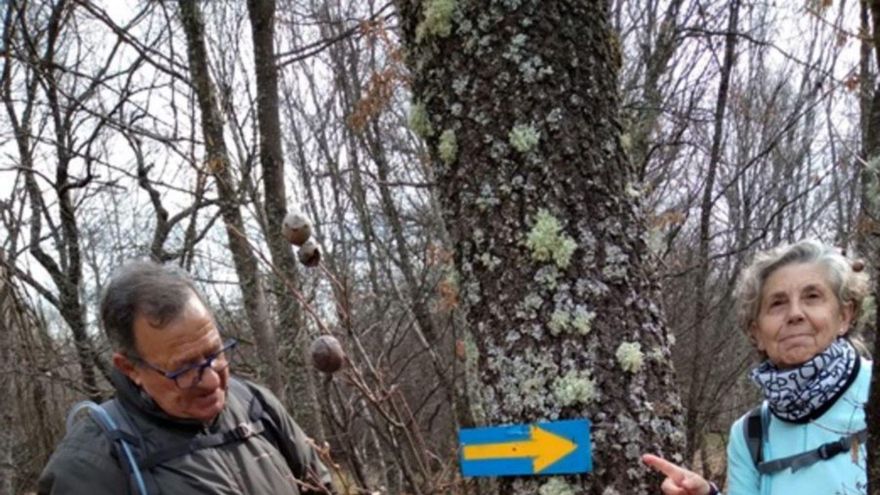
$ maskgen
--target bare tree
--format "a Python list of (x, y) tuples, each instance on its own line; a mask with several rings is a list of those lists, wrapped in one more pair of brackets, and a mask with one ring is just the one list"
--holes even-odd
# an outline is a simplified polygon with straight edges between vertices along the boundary
[(206, 167), (216, 180), (220, 201), (220, 208), (225, 226), (230, 249), (241, 286), (248, 323), (254, 334), (268, 385), (278, 396), (283, 396), (283, 379), (278, 363), (274, 327), (270, 318), (257, 258), (253, 252), (239, 208), (238, 194), (225, 142), (223, 122), (216, 99), (216, 89), (210, 77), (204, 38), (204, 27), (199, 9), (194, 0), (181, 0), (179, 4), (182, 23), (186, 37), (190, 71), (201, 115), (201, 124), (207, 158)]

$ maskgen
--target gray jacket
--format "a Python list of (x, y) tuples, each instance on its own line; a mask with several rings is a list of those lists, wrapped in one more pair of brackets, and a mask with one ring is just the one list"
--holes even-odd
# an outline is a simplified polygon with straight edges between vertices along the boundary
[[(265, 388), (244, 381), (255, 394), (260, 394), (268, 414), (277, 419), (280, 439), (292, 451), (305, 472), (296, 476), (269, 434), (264, 433), (222, 445), (193, 451), (164, 462), (150, 471), (161, 494), (255, 494), (300, 495), (316, 493), (332, 493), (329, 473), (319, 459), (300, 428), (286, 412), (278, 399)], [(67, 434), (51, 457), (38, 482), (38, 494), (65, 495), (69, 494), (114, 495), (129, 493), (128, 479), (106, 434), (91, 418), (81, 418)], [(242, 393), (233, 393), (241, 387), (229, 387), (225, 408), (209, 427), (197, 421), (179, 419), (168, 416), (145, 394), (121, 373), (115, 371), (112, 377), (117, 393), (117, 398), (142, 436), (150, 451), (186, 444), (194, 439), (229, 430), (249, 420), (249, 405)]]

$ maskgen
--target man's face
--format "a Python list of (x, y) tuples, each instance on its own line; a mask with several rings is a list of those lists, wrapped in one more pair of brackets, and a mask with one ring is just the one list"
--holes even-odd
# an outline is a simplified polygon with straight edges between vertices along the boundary
[[(221, 337), (210, 312), (194, 293), (180, 315), (162, 328), (157, 328), (146, 318), (140, 315), (136, 317), (133, 330), (137, 349), (142, 360), (170, 373), (191, 365), (200, 364), (222, 348)], [(113, 358), (116, 366), (147, 393), (165, 413), (177, 418), (196, 419), (206, 423), (212, 420), (223, 410), (229, 376), (229, 368), (217, 372), (209, 367), (205, 369), (200, 382), (195, 387), (188, 389), (179, 388), (174, 382), (148, 366), (131, 361), (118, 352)]]

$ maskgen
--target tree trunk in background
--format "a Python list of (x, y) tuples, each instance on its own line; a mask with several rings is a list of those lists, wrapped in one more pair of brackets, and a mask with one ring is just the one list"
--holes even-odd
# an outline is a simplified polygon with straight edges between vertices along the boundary
[(0, 249), (0, 296), (0, 398), (0, 420), (5, 427), (0, 428), (0, 493), (7, 494), (14, 494), (13, 481), (15, 474), (15, 465), (13, 461), (15, 438), (13, 426), (15, 422), (14, 384), (13, 365), (14, 361), (12, 352), (14, 324), (19, 319), (15, 317), (19, 309), (14, 307), (10, 278), (5, 268), (5, 255)]
[(276, 395), (283, 396), (283, 382), (277, 354), (277, 345), (272, 324), (269, 318), (264, 288), (261, 283), (258, 262), (247, 239), (244, 223), (239, 207), (239, 202), (223, 133), (223, 121), (217, 105), (215, 87), (210, 78), (204, 38), (204, 27), (200, 12), (194, 0), (179, 0), (181, 19), (186, 38), (189, 68), (201, 116), (201, 125), (205, 143), (206, 166), (217, 182), (220, 207), (237, 276), (239, 280), (247, 318), (254, 335), (262, 367), (261, 372), (269, 387)]
[[(71, 329), (82, 375), (82, 392), (92, 400), (101, 401), (95, 366), (106, 373), (106, 369), (92, 347), (86, 328), (85, 312), (80, 300), (82, 285), (82, 267), (79, 232), (76, 216), (76, 204), (72, 197), (74, 190), (85, 187), (93, 179), (90, 167), (84, 179), (71, 180), (68, 168), (73, 158), (73, 148), (72, 97), (61, 89), (59, 81), (63, 76), (56, 58), (59, 40), (68, 19), (67, 6), (64, 1), (54, 4), (44, 26), (31, 26), (27, 21), (40, 22), (26, 14), (27, 5), (11, 4), (4, 20), (4, 46), (22, 43), (19, 49), (46, 68), (33, 71), (26, 88), (27, 102), (18, 114), (11, 85), (12, 69), (11, 48), (3, 67), (2, 79), (3, 87), (2, 95), (13, 132), (18, 153), (18, 165), (24, 173), (24, 179), (31, 215), (29, 222), (29, 252), (49, 275), (58, 293), (47, 299), (56, 308)], [(49, 110), (53, 142), (54, 175), (51, 189), (58, 197), (47, 200), (51, 195), (37, 183), (33, 142), (35, 107), (38, 88), (43, 90), (46, 106)], [(39, 54), (29, 34), (46, 31), (44, 52)], [(49, 239), (53, 241), (57, 258), (45, 250), (41, 244)], [(56, 207), (59, 222), (44, 221)], [(45, 294), (51, 291), (31, 280), (35, 289)], [(20, 41), (13, 36), (16, 30), (27, 41)], [(37, 126), (45, 126), (47, 122), (41, 122)]]
[[(713, 356), (706, 353), (706, 340), (710, 298), (711, 292), (709, 288), (711, 224), (715, 199), (715, 183), (716, 171), (721, 158), (724, 130), (725, 113), (731, 76), (735, 62), (736, 33), (738, 22), (739, 0), (731, 0), (723, 63), (721, 70), (714, 117), (714, 129), (709, 161), (706, 171), (700, 213), (698, 260), (693, 326), (693, 341), (690, 350), (690, 383), (685, 403), (685, 428), (686, 444), (685, 459), (688, 464), (692, 464), (695, 454), (704, 442), (703, 436), (708, 418), (703, 413), (707, 405), (705, 399), (707, 376), (714, 369), (709, 362)], [(703, 471), (706, 475), (707, 466), (704, 458)]]
[[(664, 95), (661, 84), (661, 78), (670, 70), (670, 63), (681, 40), (681, 27), (678, 19), (683, 0), (672, 0), (665, 9), (665, 14), (659, 23), (655, 22), (651, 25), (659, 25), (655, 44), (645, 44), (645, 76), (639, 106), (630, 125), (631, 143), (629, 148), (631, 160), (640, 178), (644, 179), (648, 169), (649, 159), (653, 143), (652, 136), (664, 111)], [(659, 11), (660, 5), (655, 3), (655, 9)]]
[(302, 370), (288, 381), (292, 402), (296, 407), (291, 411), (301, 426), (311, 435), (324, 439), (313, 374), (305, 359), (307, 335), (299, 306), (285, 285), (282, 277), (296, 287), (299, 279), (296, 260), (290, 245), (282, 233), (282, 224), (287, 211), (278, 93), (278, 72), (275, 60), (274, 40), (275, 0), (248, 0), (248, 8), (252, 32), (257, 91), (257, 117), (259, 129), (259, 159), (263, 171), (262, 178), (265, 197), (264, 202), (267, 229), (266, 236), (273, 263), (279, 272), (272, 277), (280, 326), (279, 334), (286, 335), (291, 346), (291, 364), (294, 370)]
[(640, 466), (639, 455), (650, 451), (673, 457), (683, 442), (677, 417), (681, 412), (672, 373), (667, 331), (658, 305), (658, 289), (646, 258), (643, 223), (633, 169), (621, 147), (616, 76), (620, 66), (620, 48), (608, 21), (607, 3), (596, 1), (399, 1), (398, 6), (413, 79), (414, 109), (425, 111), (423, 123), (436, 170), (438, 199), (455, 249), (462, 303), (477, 346), (481, 394), (490, 424), (530, 422), (566, 418), (589, 418), (593, 423), (593, 474), (561, 479), (503, 479), (499, 484), (500, 494), (531, 494), (567, 486), (571, 494), (656, 494), (659, 479)]
[[(880, 245), (876, 238), (880, 234), (878, 208), (880, 200), (880, 176), (878, 166), (880, 159), (880, 88), (875, 86), (867, 116), (862, 116), (863, 127), (866, 131), (864, 137), (864, 156), (867, 164), (862, 174), (864, 184), (862, 190), (860, 224), (859, 229), (863, 251), (870, 261), (874, 300), (880, 302), (880, 271), (877, 266), (880, 252)], [(880, 394), (880, 358), (873, 361), (869, 400), (866, 409), (866, 422), (868, 427), (867, 466), (868, 495), (880, 495)], [(872, 26), (873, 49), (876, 63), (880, 62), (880, 0), (866, 0), (870, 7)], [(880, 331), (875, 331), (874, 354), (880, 347)], [(880, 330), (880, 311), (876, 311), (874, 326)], [(862, 106), (863, 111), (867, 108)]]

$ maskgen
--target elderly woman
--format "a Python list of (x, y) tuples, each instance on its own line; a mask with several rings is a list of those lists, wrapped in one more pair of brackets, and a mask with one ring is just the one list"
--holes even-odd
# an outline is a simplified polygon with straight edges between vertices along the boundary
[[(868, 398), (871, 363), (859, 356), (864, 348), (852, 330), (868, 288), (868, 278), (860, 263), (854, 264), (832, 248), (815, 241), (804, 241), (760, 253), (741, 276), (735, 293), (738, 323), (764, 360), (750, 375), (765, 397), (762, 405), (735, 422), (731, 428), (728, 446), (728, 495), (825, 495), (866, 493), (864, 405)], [(653, 455), (644, 455), (643, 461), (666, 476), (661, 488), (665, 495), (710, 495), (719, 493), (716, 487), (695, 473)]]

